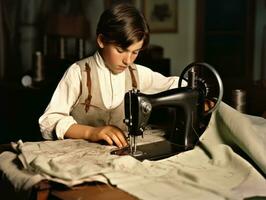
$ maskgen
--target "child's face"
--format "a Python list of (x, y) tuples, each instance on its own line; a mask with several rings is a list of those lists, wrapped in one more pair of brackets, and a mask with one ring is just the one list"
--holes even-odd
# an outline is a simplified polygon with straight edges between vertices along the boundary
[(126, 49), (122, 49), (122, 48), (114, 44), (106, 43), (101, 43), (100, 45), (101, 49), (100, 51), (101, 55), (103, 58), (106, 65), (113, 74), (118, 74), (122, 72), (130, 65), (134, 62), (137, 57), (139, 52), (143, 45), (143, 40), (140, 41), (135, 43), (134, 43)]

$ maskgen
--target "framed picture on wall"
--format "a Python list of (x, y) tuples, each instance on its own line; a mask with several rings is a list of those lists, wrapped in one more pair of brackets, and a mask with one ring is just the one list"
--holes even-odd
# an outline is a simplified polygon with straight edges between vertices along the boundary
[(177, 0), (143, 0), (143, 12), (149, 24), (151, 32), (155, 33), (158, 32), (177, 32)]
[(111, 6), (115, 4), (125, 3), (129, 4), (136, 5), (136, 0), (104, 0), (104, 4), (105, 8), (109, 8)]

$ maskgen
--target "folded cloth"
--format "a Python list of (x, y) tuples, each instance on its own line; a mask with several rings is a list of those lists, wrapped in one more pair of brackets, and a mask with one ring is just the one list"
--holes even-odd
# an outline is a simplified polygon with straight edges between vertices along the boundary
[(265, 176), (266, 174), (266, 121), (264, 118), (255, 116), (247, 115), (239, 112), (234, 109), (226, 104), (222, 102), (219, 107), (217, 111), (212, 117), (208, 126), (209, 126), (204, 133), (201, 138), (201, 142), (204, 146), (210, 150), (214, 146), (218, 144), (225, 144), (235, 148), (239, 149), (244, 152), (253, 160), (263, 173)]
[[(89, 142), (84, 140), (76, 139), (67, 139), (65, 140), (34, 142), (25, 142), (19, 141), (15, 144), (13, 144), (14, 148), (18, 151), (17, 155), (11, 152), (3, 152), (0, 156), (0, 169), (3, 171), (14, 181), (18, 188), (28, 189), (33, 186), (33, 184), (41, 180), (45, 179), (71, 186), (86, 182), (95, 181), (95, 180), (107, 183), (106, 178), (100, 175), (111, 167), (108, 167), (109, 163), (115, 156), (110, 155), (110, 149), (115, 147), (107, 146)], [(23, 185), (20, 178), (24, 178), (20, 172), (23, 172), (18, 170), (16, 175), (7, 167), (14, 165), (15, 163), (9, 163), (6, 161), (9, 165), (2, 165), (1, 160), (5, 161), (6, 157), (8, 157), (19, 160), (21, 165), (23, 165), (23, 171), (29, 172), (31, 176), (26, 176), (25, 179), (31, 180), (33, 176), (38, 175), (38, 179), (33, 179), (37, 181), (29, 181), (31, 184)]]
[[(224, 103), (221, 103), (218, 109), (212, 116), (208, 127), (201, 137), (199, 144), (193, 150), (187, 151), (171, 157), (157, 161), (153, 161), (145, 160), (141, 162), (130, 156), (118, 156), (110, 154), (114, 147), (91, 143), (84, 140), (70, 139), (64, 140), (37, 142), (18, 142), (14, 144), (14, 147), (19, 153), (5, 152), (0, 155), (0, 170), (5, 173), (18, 189), (24, 188), (28, 188), (38, 180), (46, 179), (58, 182), (70, 186), (88, 181), (99, 181), (112, 184), (140, 199), (214, 199), (241, 199), (253, 196), (266, 196), (266, 192), (265, 171), (266, 167), (265, 158), (265, 151), (266, 139), (265, 141), (266, 120), (258, 117), (246, 115), (240, 113)], [(244, 152), (253, 162), (251, 162), (236, 151), (239, 149)], [(18, 169), (14, 159), (18, 159), (23, 166), (22, 171)], [(17, 168), (16, 175), (13, 172), (12, 167)]]
[(117, 170), (106, 174), (112, 184), (117, 185), (117, 187), (141, 199), (167, 200), (170, 199), (201, 199), (203, 200), (210, 199), (214, 200), (219, 199), (241, 199), (252, 196), (266, 196), (266, 186), (265, 179), (247, 162), (234, 152), (228, 145), (219, 144), (211, 150), (211, 158), (202, 149), (197, 147), (193, 150), (182, 153), (160, 161), (151, 161), (145, 160), (140, 164), (136, 162), (125, 167), (125, 163), (120, 160), (116, 160), (113, 164)]
[(17, 154), (7, 151), (0, 154), (0, 170), (3, 174), (7, 176), (8, 180), (13, 184), (14, 188), (19, 189), (25, 190), (29, 190), (32, 186), (36, 184), (45, 178), (40, 175), (36, 173), (33, 173), (25, 168), (21, 168), (21, 164), (17, 158)]
[[(93, 143), (80, 139), (68, 139), (64, 140), (49, 141), (33, 142), (27, 142), (19, 141), (11, 144), (13, 148), (17, 153), (7, 151), (2, 153), (0, 156), (0, 169), (16, 187), (14, 188), (27, 190), (40, 181), (45, 179), (64, 184), (64, 185), (71, 186), (86, 182), (97, 181), (107, 183), (108, 181), (104, 175), (104, 173), (112, 170), (110, 163), (119, 156), (111, 155), (110, 152), (118, 147), (96, 144), (98, 143)], [(160, 130), (149, 130), (145, 132), (145, 138), (143, 139), (139, 138), (138, 141), (143, 144), (162, 140), (163, 132)], [(22, 168), (22, 169), (17, 166), (18, 163)]]

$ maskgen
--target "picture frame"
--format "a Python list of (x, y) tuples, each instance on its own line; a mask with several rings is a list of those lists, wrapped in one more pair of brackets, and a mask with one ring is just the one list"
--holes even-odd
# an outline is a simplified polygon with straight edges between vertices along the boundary
[(143, 13), (150, 27), (150, 31), (153, 33), (177, 32), (177, 14), (178, 16), (177, 9), (178, 4), (177, 0), (143, 0)]
[(104, 0), (104, 4), (105, 8), (108, 8), (112, 6), (113, 5), (123, 3), (131, 4), (135, 6), (136, 4), (136, 0)]

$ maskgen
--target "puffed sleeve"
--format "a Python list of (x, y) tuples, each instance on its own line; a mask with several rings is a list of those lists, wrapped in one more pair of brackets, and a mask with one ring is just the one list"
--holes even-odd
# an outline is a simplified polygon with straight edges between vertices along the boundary
[[(148, 94), (152, 94), (164, 91), (175, 88), (179, 87), (178, 86), (179, 77), (178, 76), (174, 76), (166, 77), (163, 75), (148, 68), (141, 65), (136, 65), (137, 67), (139, 78), (139, 85), (141, 92)], [(182, 82), (182, 86), (186, 84), (185, 83), (183, 84)]]
[(58, 139), (64, 139), (64, 135), (68, 128), (73, 124), (78, 123), (74, 119), (70, 114), (71, 110), (77, 101), (80, 93), (81, 75), (80, 68), (77, 64), (73, 64), (67, 70), (58, 84), (46, 109), (43, 114), (39, 119), (40, 130), (44, 139), (53, 139), (54, 137), (53, 133), (55, 132)]

